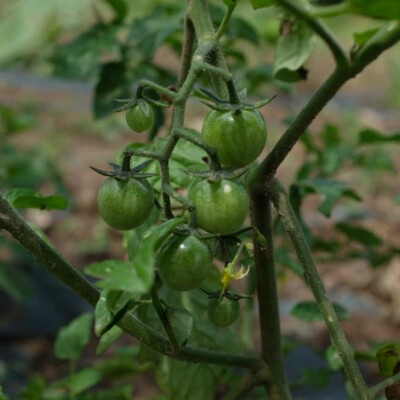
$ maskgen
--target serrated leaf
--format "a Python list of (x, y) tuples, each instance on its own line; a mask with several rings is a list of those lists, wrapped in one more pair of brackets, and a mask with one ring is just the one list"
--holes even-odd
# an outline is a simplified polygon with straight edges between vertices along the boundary
[(101, 337), (98, 345), (96, 349), (96, 354), (98, 355), (102, 353), (108, 349), (112, 344), (122, 336), (124, 332), (122, 329), (115, 325), (110, 329), (103, 335)]
[[(302, 320), (313, 322), (317, 322), (324, 321), (323, 317), (319, 310), (317, 303), (312, 301), (306, 301), (304, 302), (300, 302), (295, 305), (292, 310), (291, 315)], [(350, 317), (346, 308), (337, 303), (333, 303), (333, 307), (336, 313), (339, 320), (349, 320)]]
[(344, 223), (339, 223), (334, 227), (338, 230), (346, 235), (350, 240), (358, 242), (368, 247), (370, 246), (372, 247), (379, 246), (384, 243), (382, 238), (381, 238), (373, 232), (363, 227), (359, 226), (352, 225)]
[(399, 142), (400, 144), (400, 132), (389, 135), (382, 134), (379, 132), (375, 130), (371, 129), (363, 129), (359, 134), (359, 143), (361, 144), (365, 144), (388, 143), (395, 143)]
[(317, 389), (321, 389), (329, 384), (332, 373), (329, 369), (323, 368), (318, 369), (304, 368), (302, 371), (302, 376), (301, 380), (303, 385), (309, 385)]
[(193, 317), (188, 311), (184, 309), (180, 309), (172, 308), (168, 307), (166, 311), (170, 322), (179, 345), (181, 347), (186, 343), (190, 336), (192, 331), (193, 325)]
[(357, 201), (361, 201), (361, 198), (343, 182), (322, 178), (315, 178), (298, 182), (297, 185), (304, 187), (308, 192), (315, 193), (319, 193), (325, 196), (323, 203), (319, 206), (318, 210), (327, 217), (329, 217), (334, 206), (339, 199), (343, 196), (351, 198)]
[(80, 356), (83, 349), (88, 343), (90, 339), (91, 327), (93, 318), (92, 314), (84, 313), (59, 331), (55, 343), (55, 354), (57, 358), (64, 359), (77, 360)]
[(252, 6), (254, 9), (270, 7), (270, 6), (274, 5), (274, 0), (250, 0), (250, 2)]
[(128, 262), (121, 260), (109, 260), (101, 262), (94, 263), (85, 268), (85, 273), (89, 275), (101, 279), (95, 283), (96, 285), (104, 289), (125, 291), (137, 295), (145, 293), (150, 289), (152, 278), (149, 277), (150, 272), (143, 274), (143, 270), (139, 272), (139, 268), (132, 262)]
[(316, 37), (313, 31), (309, 28), (307, 24), (300, 20), (294, 20), (293, 22), (287, 21), (283, 23), (291, 24), (290, 32), (280, 36), (277, 43), (274, 65), (274, 78), (288, 82), (294, 82), (304, 78), (300, 72), (306, 62), (311, 54), (316, 44)]
[(61, 210), (65, 210), (67, 207), (67, 199), (61, 196), (55, 195), (46, 197), (39, 193), (33, 190), (27, 189), (12, 189), (5, 194), (6, 199), (16, 208), (34, 208), (46, 210), (56, 209)]

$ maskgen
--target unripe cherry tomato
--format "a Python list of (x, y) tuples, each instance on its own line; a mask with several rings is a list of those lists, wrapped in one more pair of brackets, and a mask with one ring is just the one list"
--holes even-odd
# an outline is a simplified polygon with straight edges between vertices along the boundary
[(190, 199), (194, 203), (197, 214), (198, 223), (199, 227), (211, 233), (226, 235), (238, 230), (243, 223), (249, 209), (249, 198), (245, 189), (241, 183), (225, 179), (221, 179), (220, 181), (213, 183), (206, 180), (201, 181), (191, 188), (189, 195)]
[(127, 110), (125, 115), (126, 121), (129, 127), (134, 131), (140, 133), (151, 128), (154, 122), (154, 111), (151, 105), (143, 101), (142, 101), (141, 105), (136, 104)]
[(234, 323), (237, 319), (239, 315), (240, 309), (238, 300), (233, 300), (224, 296), (220, 299), (219, 297), (213, 297), (209, 299), (207, 310), (210, 321), (215, 325), (219, 327), (226, 327)]
[(220, 161), (223, 165), (241, 167), (248, 165), (257, 158), (262, 151), (265, 145), (267, 137), (266, 125), (263, 116), (256, 110), (242, 110), (238, 112), (234, 111), (220, 111), (214, 110), (209, 113), (204, 121), (202, 128), (203, 140), (208, 144), (216, 149)]
[(207, 274), (211, 271), (213, 255), (210, 247), (208, 243), (192, 235), (184, 236), (173, 234), (162, 246), (156, 256), (156, 266), (163, 282), (172, 289), (180, 291), (185, 291), (193, 289), (201, 285)]
[(142, 224), (149, 216), (154, 205), (154, 193), (152, 188), (149, 184), (146, 179), (138, 179), (130, 178), (126, 180), (118, 180), (113, 177), (109, 177), (103, 184), (99, 191), (97, 199), (99, 212), (107, 224), (116, 229), (121, 230), (130, 230)]

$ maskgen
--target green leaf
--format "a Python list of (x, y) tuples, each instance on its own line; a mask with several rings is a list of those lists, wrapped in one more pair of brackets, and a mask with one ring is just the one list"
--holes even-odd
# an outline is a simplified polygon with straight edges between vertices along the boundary
[(122, 336), (124, 332), (122, 329), (115, 325), (104, 334), (101, 337), (98, 345), (96, 350), (96, 354), (98, 355), (102, 353), (108, 349), (112, 344)]
[(135, 21), (130, 31), (129, 36), (130, 44), (136, 48), (136, 51), (142, 53), (147, 59), (151, 59), (156, 51), (167, 39), (171, 37), (173, 33), (178, 32), (182, 29), (182, 22), (184, 14), (184, 8), (177, 6), (167, 6), (159, 5), (152, 13)]
[(329, 369), (324, 368), (316, 369), (306, 368), (302, 370), (302, 375), (301, 380), (304, 385), (309, 385), (317, 389), (321, 389), (328, 385), (331, 377), (332, 373)]
[(102, 59), (105, 54), (110, 59), (120, 59), (120, 49), (116, 37), (118, 33), (119, 27), (113, 24), (105, 24), (100, 22), (93, 25), (87, 30), (70, 42), (56, 48), (51, 58), (54, 68), (54, 74), (69, 79), (76, 78), (93, 80), (98, 78), (102, 68)]
[(27, 113), (23, 112), (19, 112), (15, 111), (8, 107), (4, 105), (0, 104), (0, 119), (1, 123), (0, 136), (4, 133), (6, 135), (10, 135), (30, 128), (36, 124), (36, 118), (34, 114)]
[(102, 378), (102, 374), (98, 370), (90, 368), (86, 368), (60, 381), (53, 383), (49, 388), (66, 388), (73, 397), (89, 389), (94, 386), (100, 382)]
[[(46, 388), (46, 382), (44, 378), (40, 376), (36, 375), (29, 380), (29, 382), (24, 390), (18, 394), (18, 399), (21, 400), (42, 400), (43, 398), (43, 394)], [(0, 395), (0, 400), (1, 400), (1, 396)]]
[(151, 227), (143, 237), (142, 240), (142, 244), (133, 259), (134, 264), (138, 270), (141, 278), (146, 281), (148, 285), (149, 290), (154, 280), (154, 268), (155, 255), (158, 249), (176, 226), (183, 222), (183, 218), (173, 218), (160, 225)]
[[(326, 358), (329, 366), (333, 371), (337, 371), (341, 370), (344, 366), (343, 365), (342, 359), (340, 358), (339, 354), (335, 345), (331, 344), (328, 348), (326, 352)], [(353, 348), (351, 346), (351, 351), (354, 357), (355, 352)]]
[(46, 197), (37, 192), (33, 190), (25, 189), (12, 189), (5, 194), (6, 199), (16, 208), (36, 208), (44, 210), (46, 209), (49, 210), (53, 209), (64, 210), (67, 208), (67, 199), (61, 196), (55, 195)]
[(371, 39), (376, 33), (380, 31), (380, 30), (379, 26), (378, 28), (373, 28), (363, 31), (364, 32), (354, 33), (353, 35), (355, 43), (360, 47), (361, 47)]
[(379, 369), (379, 374), (383, 376), (390, 377), (394, 375), (394, 371), (397, 365), (400, 361), (400, 344), (396, 342), (389, 342), (380, 347), (377, 352), (376, 355), (378, 361)]
[(109, 399), (116, 400), (132, 400), (133, 392), (134, 388), (133, 385), (126, 385), (118, 387), (109, 389), (102, 389), (101, 391), (97, 391), (86, 394), (83, 400), (111, 400)]
[(371, 246), (371, 247), (380, 246), (383, 242), (382, 238), (381, 238), (373, 232), (363, 227), (359, 226), (350, 225), (345, 223), (339, 223), (335, 225), (336, 229), (345, 234), (348, 238), (352, 240), (360, 243), (368, 247)]
[(327, 217), (329, 217), (334, 206), (341, 196), (345, 196), (357, 201), (361, 201), (361, 198), (343, 182), (322, 178), (315, 178), (298, 182), (297, 185), (304, 187), (309, 193), (317, 193), (321, 194), (325, 197), (323, 202), (318, 209), (321, 213)]
[(211, 365), (203, 364), (198, 364), (183, 362), (167, 358), (163, 358), (161, 367), (157, 374), (157, 379), (161, 387), (165, 393), (168, 400), (215, 400), (215, 390), (218, 382), (214, 369)]
[(33, 288), (31, 280), (27, 273), (18, 265), (13, 265), (4, 263), (0, 263), (0, 288), (6, 292), (12, 299), (16, 301), (26, 305), (29, 301), (33, 293)]
[(270, 6), (274, 5), (274, 0), (250, 0), (250, 2), (252, 6), (254, 9), (270, 7)]
[(122, 318), (122, 316), (134, 305), (130, 305), (131, 301), (139, 299), (139, 294), (134, 295), (130, 292), (126, 292), (115, 290), (103, 290), (95, 308), (95, 332), (97, 336), (101, 336)]
[(175, 334), (177, 340), (180, 347), (184, 346), (191, 334), (193, 326), (193, 317), (187, 310), (183, 309), (177, 309), (168, 307), (166, 311), (171, 325)]
[[(323, 317), (319, 310), (317, 303), (312, 301), (306, 301), (304, 302), (300, 302), (295, 305), (291, 311), (291, 315), (302, 320), (313, 322), (317, 322), (324, 321)], [(349, 320), (350, 318), (349, 314), (346, 308), (337, 303), (333, 303), (333, 307), (336, 313), (339, 320)]]
[(111, 62), (106, 64), (102, 65), (100, 75), (95, 88), (93, 107), (94, 116), (97, 119), (104, 117), (114, 112), (115, 106), (112, 100), (116, 98), (128, 98), (130, 94), (129, 87), (130, 82), (125, 62)]
[(101, 279), (102, 280), (96, 282), (97, 286), (104, 289), (119, 291), (125, 291), (130, 293), (133, 295), (139, 295), (147, 292), (151, 285), (151, 280), (148, 276), (142, 277), (142, 271), (139, 272), (138, 268), (133, 262), (120, 260), (108, 260), (102, 262), (94, 263), (85, 268), (85, 273), (91, 276)]
[(284, 21), (283, 23), (286, 28), (282, 29), (282, 33), (278, 40), (276, 50), (274, 66), (274, 78), (288, 82), (294, 82), (304, 78), (301, 71), (305, 63), (311, 54), (316, 44), (316, 37), (313, 31), (309, 28), (307, 24), (300, 20), (296, 20), (292, 21)]
[[(1, 385), (0, 386), (0, 400), (7, 400), (7, 399), (4, 394)], [(31, 400), (36, 400), (36, 398), (35, 398)]]
[(55, 343), (55, 354), (57, 358), (64, 359), (77, 360), (80, 356), (83, 349), (88, 343), (90, 339), (91, 327), (93, 316), (88, 313), (84, 313), (59, 331)]
[(353, 10), (358, 13), (376, 18), (393, 20), (394, 19), (400, 19), (400, 5), (398, 0), (349, 0)]
[(395, 143), (400, 142), (400, 132), (389, 135), (382, 134), (379, 132), (375, 130), (371, 129), (363, 129), (359, 134), (359, 143), (362, 144), (390, 143), (393, 142)]

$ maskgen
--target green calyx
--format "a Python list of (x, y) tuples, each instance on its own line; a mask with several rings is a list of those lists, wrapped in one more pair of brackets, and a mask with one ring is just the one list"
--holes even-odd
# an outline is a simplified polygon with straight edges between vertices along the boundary
[(229, 290), (225, 290), (222, 294), (221, 290), (216, 291), (212, 292), (209, 292), (203, 289), (201, 289), (203, 292), (207, 294), (209, 299), (214, 298), (220, 298), (225, 297), (229, 299), (229, 300), (238, 301), (244, 298), (250, 298), (254, 296), (249, 295), (245, 295), (236, 293)]
[(180, 169), (183, 173), (197, 178), (206, 179), (210, 182), (214, 183), (219, 181), (223, 179), (234, 180), (244, 175), (248, 171), (248, 167), (245, 168), (239, 171), (234, 172), (235, 168), (226, 167), (219, 170), (215, 170), (211, 169), (206, 171), (196, 171), (190, 170)]
[(223, 100), (217, 97), (208, 91), (201, 88), (201, 90), (205, 96), (213, 102), (204, 101), (200, 101), (204, 104), (214, 110), (221, 111), (232, 111), (237, 113), (243, 110), (252, 110), (257, 109), (271, 102), (276, 96), (276, 95), (268, 99), (265, 99), (259, 102), (252, 104), (245, 102), (247, 95), (247, 89), (245, 88), (237, 94), (237, 102)]
[(109, 171), (102, 170), (92, 166), (90, 168), (101, 175), (109, 177), (113, 177), (119, 180), (128, 180), (129, 178), (140, 179), (148, 178), (156, 176), (156, 174), (148, 173), (139, 173), (146, 167), (154, 160), (149, 160), (131, 169), (129, 166), (131, 156), (129, 155), (124, 156), (123, 165), (116, 164), (111, 162), (109, 164), (113, 170)]

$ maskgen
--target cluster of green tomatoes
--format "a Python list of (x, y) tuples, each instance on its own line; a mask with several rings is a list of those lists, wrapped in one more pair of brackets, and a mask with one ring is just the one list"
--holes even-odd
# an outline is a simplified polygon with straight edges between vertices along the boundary
[[(231, 235), (242, 226), (249, 209), (249, 196), (242, 182), (237, 179), (229, 179), (229, 173), (219, 175), (218, 179), (204, 178), (191, 187), (188, 196), (195, 208), (197, 227), (188, 229), (186, 233), (172, 233), (161, 246), (156, 255), (156, 269), (163, 283), (172, 289), (179, 291), (188, 291), (200, 286), (213, 267), (213, 253), (209, 240), (201, 237), (205, 234), (224, 235)], [(208, 114), (203, 123), (201, 136), (204, 143), (215, 148), (223, 170), (230, 171), (247, 166), (256, 159), (265, 146), (267, 135), (265, 121), (257, 109), (225, 107), (223, 110), (215, 109)], [(133, 229), (144, 223), (149, 216), (155, 204), (155, 194), (144, 174), (130, 170), (129, 178), (121, 179), (121, 175), (111, 175), (103, 184), (98, 194), (98, 206), (100, 214), (107, 224), (118, 230), (128, 230)], [(219, 327), (230, 326), (239, 316), (239, 296), (226, 289), (231, 279), (243, 276), (234, 272), (232, 268), (225, 268), (222, 274), (222, 291), (209, 295), (208, 314), (210, 321)], [(154, 112), (152, 106), (144, 100), (140, 100), (126, 110), (126, 121), (130, 128), (136, 132), (141, 132), (151, 128), (154, 121)]]

